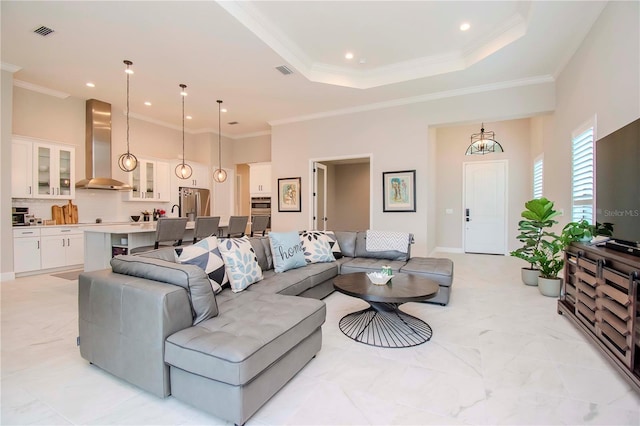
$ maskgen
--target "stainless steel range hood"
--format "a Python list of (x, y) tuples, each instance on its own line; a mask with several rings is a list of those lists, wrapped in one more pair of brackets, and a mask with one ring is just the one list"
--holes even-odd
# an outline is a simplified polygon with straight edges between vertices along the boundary
[(85, 153), (86, 179), (81, 180), (76, 183), (76, 189), (97, 189), (127, 191), (132, 189), (130, 185), (111, 178), (111, 105), (105, 102), (93, 99), (86, 100), (86, 120)]

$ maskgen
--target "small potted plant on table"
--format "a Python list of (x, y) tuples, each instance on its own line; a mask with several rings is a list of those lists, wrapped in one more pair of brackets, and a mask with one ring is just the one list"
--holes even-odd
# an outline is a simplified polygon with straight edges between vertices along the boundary
[(543, 197), (537, 199), (533, 199), (525, 203), (525, 210), (520, 214), (524, 219), (519, 222), (519, 229), (520, 233), (517, 237), (524, 245), (520, 248), (509, 253), (513, 256), (526, 261), (531, 266), (522, 268), (522, 279), (525, 284), (530, 285), (538, 285), (538, 277), (541, 271), (536, 267), (539, 259), (542, 254), (541, 249), (541, 244), (544, 236), (548, 234), (545, 230), (557, 223), (553, 218), (559, 214), (558, 212), (553, 209), (554, 203)]

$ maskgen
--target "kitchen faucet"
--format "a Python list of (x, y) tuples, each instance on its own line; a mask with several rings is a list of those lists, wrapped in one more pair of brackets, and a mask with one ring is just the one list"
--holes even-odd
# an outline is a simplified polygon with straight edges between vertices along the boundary
[(177, 207), (178, 207), (178, 216), (181, 217), (181, 209), (179, 205), (178, 204), (174, 204), (171, 209), (171, 213), (175, 212), (174, 211), (174, 208)]

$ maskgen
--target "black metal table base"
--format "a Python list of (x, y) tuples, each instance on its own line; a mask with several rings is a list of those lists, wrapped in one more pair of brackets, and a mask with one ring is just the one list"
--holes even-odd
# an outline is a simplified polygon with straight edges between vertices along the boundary
[(432, 336), (432, 329), (426, 322), (400, 311), (397, 303), (380, 303), (370, 302), (370, 308), (349, 314), (342, 318), (339, 323), (340, 330), (348, 337), (359, 342), (373, 346), (389, 348), (401, 348), (419, 345), (430, 340)]

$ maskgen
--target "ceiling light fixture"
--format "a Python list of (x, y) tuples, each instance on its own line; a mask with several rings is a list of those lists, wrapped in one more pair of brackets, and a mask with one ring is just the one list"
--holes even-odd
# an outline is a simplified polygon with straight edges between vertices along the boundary
[(136, 169), (138, 162), (137, 158), (130, 152), (129, 145), (129, 134), (130, 130), (129, 121), (129, 85), (130, 87), (129, 79), (130, 75), (134, 72), (129, 68), (133, 63), (128, 60), (123, 60), (126, 67), (125, 73), (127, 74), (126, 79), (127, 84), (126, 97), (126, 134), (127, 152), (123, 154), (119, 157), (118, 164), (121, 170), (126, 172), (130, 172)]
[(192, 167), (185, 163), (185, 128), (184, 124), (185, 116), (184, 110), (185, 110), (184, 104), (184, 100), (187, 95), (185, 90), (187, 86), (183, 84), (178, 85), (181, 89), (180, 93), (182, 100), (182, 162), (176, 166), (175, 171), (176, 176), (181, 179), (187, 179), (191, 177), (192, 173)]
[(484, 124), (482, 124), (480, 133), (475, 133), (471, 135), (471, 142), (464, 155), (483, 155), (491, 153), (500, 153), (504, 151), (500, 143), (495, 140), (495, 132), (491, 131), (485, 132)]
[(95, 86), (95, 84), (91, 82), (87, 82), (86, 85), (87, 87), (94, 88)]
[(460, 28), (461, 31), (466, 31), (470, 29), (470, 24), (467, 22), (465, 22), (461, 24), (459, 28)]
[(219, 109), (219, 121), (218, 142), (219, 168), (214, 171), (213, 176), (215, 182), (221, 183), (225, 181), (227, 177), (226, 171), (222, 169), (221, 164), (221, 108), (222, 100), (217, 100), (218, 105)]
[(151, 102), (147, 101), (145, 101), (144, 104), (146, 106), (151, 106), (152, 104)]
[(350, 60), (354, 58), (354, 54), (352, 52), (348, 52), (345, 54), (345, 58), (348, 60)]

